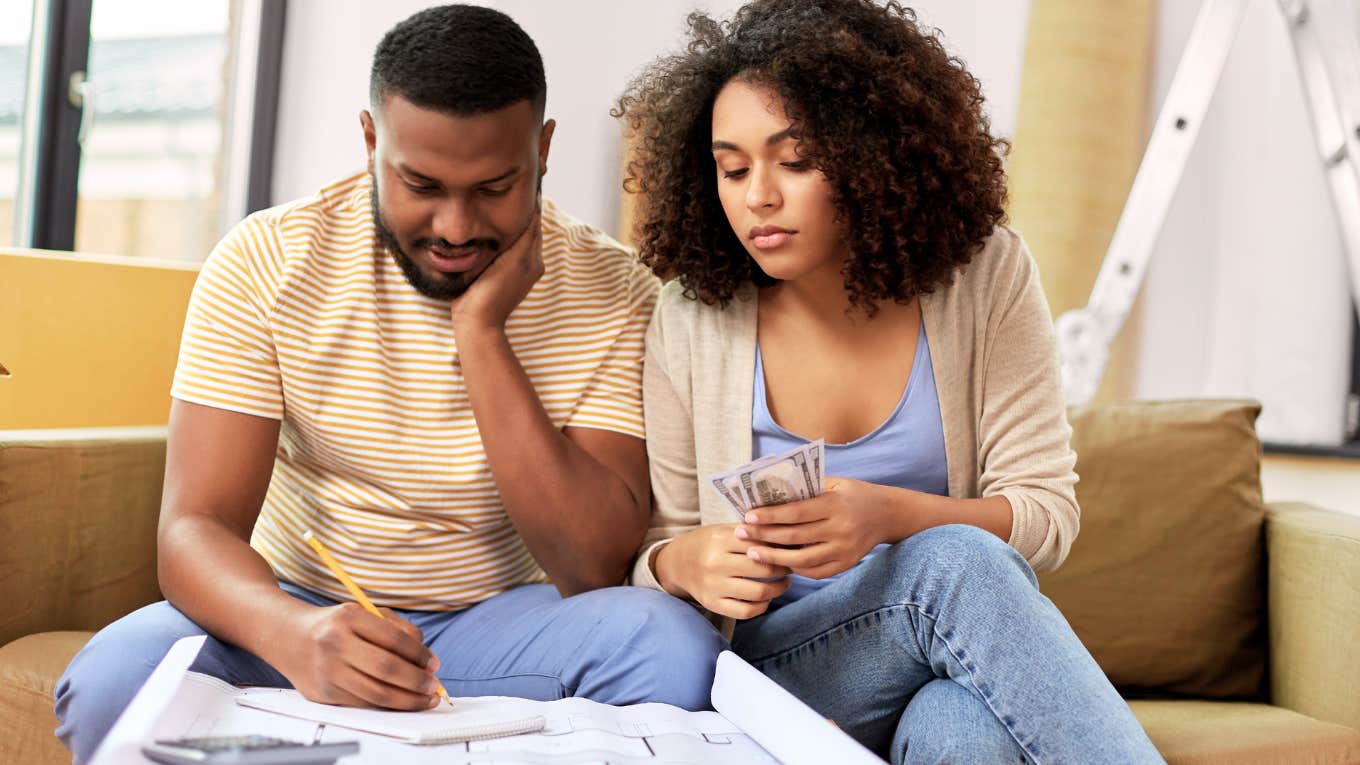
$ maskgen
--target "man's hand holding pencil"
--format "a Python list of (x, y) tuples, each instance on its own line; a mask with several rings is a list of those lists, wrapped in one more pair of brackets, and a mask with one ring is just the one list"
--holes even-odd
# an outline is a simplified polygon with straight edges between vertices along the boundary
[(432, 708), (448, 697), (435, 675), (439, 665), (437, 657), (424, 645), (421, 630), (389, 609), (377, 609), (309, 531), (303, 536), (357, 601), (312, 610), (300, 626), (301, 639), (287, 650), (293, 655), (284, 673), (302, 695), (312, 701), (346, 706), (375, 707), (398, 710), (422, 710)]

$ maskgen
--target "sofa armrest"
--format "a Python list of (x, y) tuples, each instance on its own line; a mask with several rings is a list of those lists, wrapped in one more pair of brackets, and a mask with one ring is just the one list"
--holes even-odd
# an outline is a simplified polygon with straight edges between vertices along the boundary
[(1297, 503), (1270, 504), (1266, 524), (1268, 571), (1268, 601), (1272, 697), (1273, 703), (1322, 720), (1360, 729), (1360, 653), (1355, 642), (1360, 633), (1360, 517)]
[(94, 630), (133, 610), (159, 598), (156, 571), (155, 540), (164, 469), (166, 428), (69, 429), (0, 431), (0, 603), (0, 645), (33, 632), (56, 630)]

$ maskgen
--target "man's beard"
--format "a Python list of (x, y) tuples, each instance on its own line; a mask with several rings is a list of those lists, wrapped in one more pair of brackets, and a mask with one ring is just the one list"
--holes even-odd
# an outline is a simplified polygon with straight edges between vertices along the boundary
[[(452, 300), (462, 295), (476, 278), (463, 273), (449, 273), (433, 278), (421, 271), (411, 257), (402, 249), (398, 239), (382, 218), (377, 179), (372, 177), (371, 206), (377, 244), (390, 253), (410, 284), (422, 295), (439, 300)], [(422, 239), (415, 242), (416, 247), (434, 246), (446, 251), (459, 248), (444, 240), (432, 240)], [(487, 239), (467, 243), (489, 248), (494, 252), (499, 252), (499, 242)]]

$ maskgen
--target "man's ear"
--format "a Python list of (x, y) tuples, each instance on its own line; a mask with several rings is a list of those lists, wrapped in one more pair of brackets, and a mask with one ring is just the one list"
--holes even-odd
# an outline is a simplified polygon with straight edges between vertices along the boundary
[(548, 119), (544, 124), (540, 134), (538, 155), (539, 163), (539, 172), (540, 178), (547, 173), (547, 161), (550, 149), (551, 142), (555, 129), (556, 124), (554, 119)]
[(376, 131), (374, 121), (371, 113), (367, 110), (362, 110), (360, 114), (360, 120), (367, 152), (368, 169), (371, 174), (374, 170), (374, 157), (376, 146)]

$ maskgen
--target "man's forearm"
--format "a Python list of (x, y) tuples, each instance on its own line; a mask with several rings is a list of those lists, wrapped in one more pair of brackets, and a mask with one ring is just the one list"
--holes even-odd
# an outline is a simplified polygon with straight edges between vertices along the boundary
[(290, 616), (310, 607), (280, 589), (272, 571), (264, 559), (232, 530), (218, 520), (203, 515), (183, 514), (166, 524), (158, 536), (158, 572), (161, 591), (173, 605), (206, 631), (222, 641), (241, 647), (278, 668), (277, 650), (291, 641), (278, 639), (279, 631)]
[(646, 524), (644, 498), (634, 497), (626, 482), (555, 428), (502, 330), (490, 329), (458, 333), (459, 353), (473, 412), (501, 498), (509, 517), (539, 563), (565, 595), (622, 582)]

